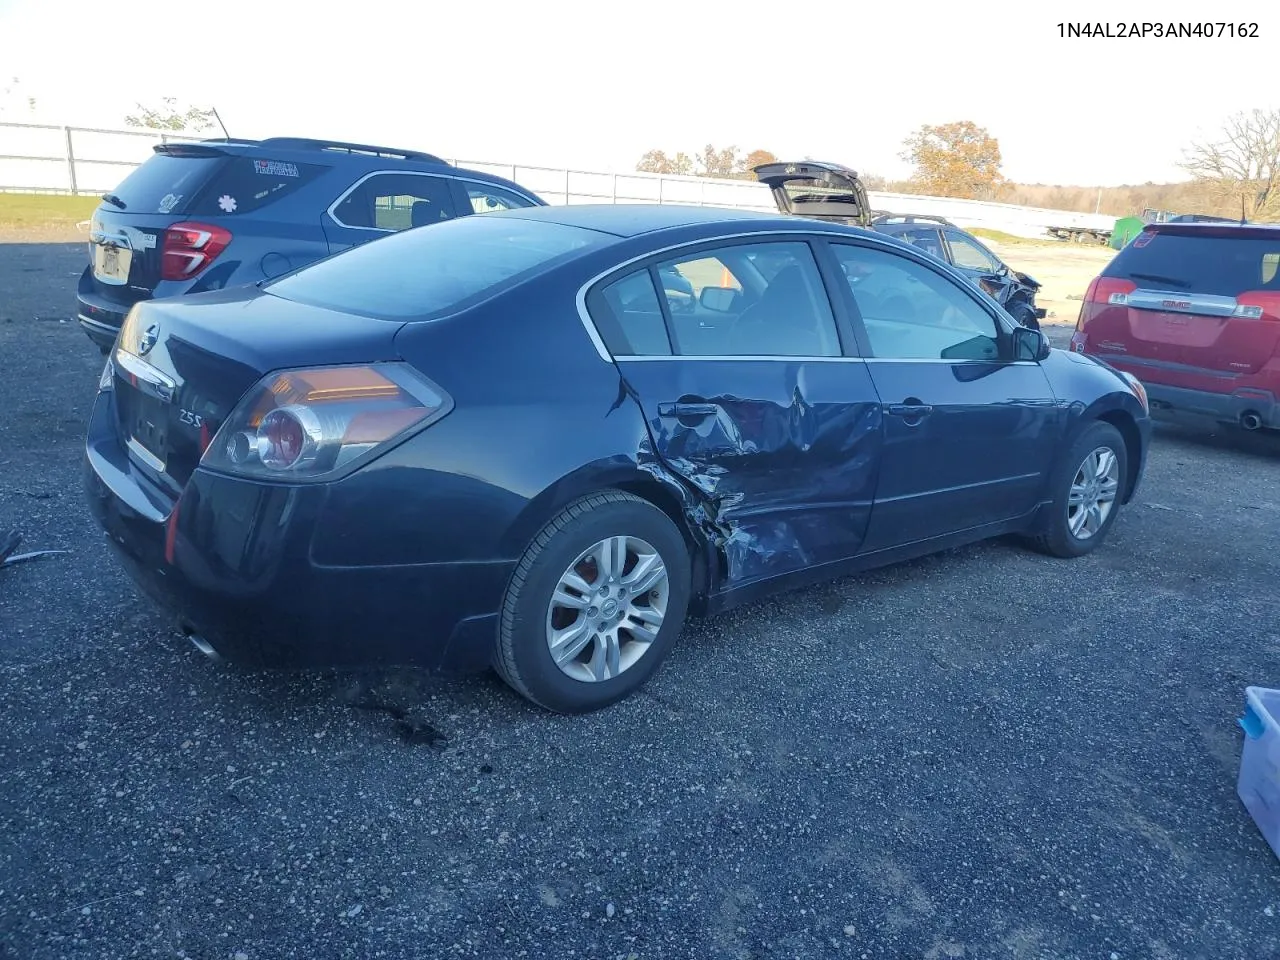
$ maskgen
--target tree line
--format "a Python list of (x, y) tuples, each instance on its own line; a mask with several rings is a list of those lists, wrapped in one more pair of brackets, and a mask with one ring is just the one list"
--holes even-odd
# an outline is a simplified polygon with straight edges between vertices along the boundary
[[(968, 120), (920, 127), (904, 140), (900, 156), (913, 167), (909, 179), (893, 181), (874, 173), (860, 173), (867, 190), (995, 201), (1079, 212), (1097, 212), (1118, 217), (1141, 214), (1147, 208), (1263, 220), (1280, 220), (1280, 110), (1257, 109), (1232, 115), (1215, 138), (1192, 142), (1185, 148), (1179, 166), (1189, 174), (1188, 181), (1101, 187), (1013, 183), (1003, 175), (999, 142), (989, 131)], [(752, 167), (777, 160), (772, 151), (756, 150), (741, 156), (736, 147), (717, 148), (709, 144), (698, 154), (669, 154), (659, 149), (647, 151), (635, 167), (641, 172), (752, 179)]]
[[(1097, 212), (1117, 216), (1136, 215), (1149, 208), (1265, 220), (1280, 220), (1280, 109), (1256, 109), (1231, 115), (1215, 137), (1188, 144), (1179, 165), (1189, 176), (1188, 181), (1101, 187), (1015, 183), (1004, 177), (998, 139), (970, 120), (922, 126), (904, 140), (900, 156), (912, 166), (910, 178), (893, 181), (871, 172), (860, 174), (868, 190), (987, 200), (1079, 212)], [(763, 148), (742, 152), (737, 146), (719, 147), (709, 144), (691, 153), (649, 149), (636, 164), (637, 172), (752, 180), (755, 166), (778, 161), (774, 153)], [(144, 128), (197, 132), (214, 128), (213, 109), (181, 104), (167, 96), (154, 106), (137, 105), (137, 112), (124, 117), (127, 125)], [(35, 110), (35, 99), (15, 77), (0, 85), (0, 106), (7, 115)]]

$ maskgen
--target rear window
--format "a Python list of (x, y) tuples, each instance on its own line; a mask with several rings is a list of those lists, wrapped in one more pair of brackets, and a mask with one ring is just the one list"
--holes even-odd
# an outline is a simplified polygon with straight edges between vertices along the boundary
[(178, 156), (155, 154), (132, 171), (111, 193), (125, 205), (121, 212), (135, 214), (184, 214), (191, 200), (208, 181), (211, 175), (226, 159), (220, 156)]
[(323, 165), (284, 161), (269, 157), (237, 156), (228, 158), (216, 171), (210, 181), (186, 211), (188, 215), (216, 217), (229, 215), (234, 216), (256, 211), (292, 193), (313, 180), (328, 168)]
[(1128, 279), (1140, 288), (1177, 290), (1182, 292), (1234, 296), (1246, 291), (1280, 289), (1280, 230), (1275, 237), (1226, 235), (1216, 231), (1212, 234), (1190, 236), (1159, 232), (1142, 232), (1118, 254), (1104, 272), (1104, 276)]
[(846, 187), (832, 186), (819, 180), (795, 179), (786, 182), (782, 187), (794, 209), (818, 214), (855, 215), (858, 211), (858, 196), (854, 191)]
[(328, 309), (393, 320), (427, 319), (464, 309), (588, 248), (600, 246), (614, 238), (597, 232), (559, 224), (518, 219), (499, 214), (458, 218), (387, 236), (359, 245), (265, 285), (272, 294), (297, 302)]

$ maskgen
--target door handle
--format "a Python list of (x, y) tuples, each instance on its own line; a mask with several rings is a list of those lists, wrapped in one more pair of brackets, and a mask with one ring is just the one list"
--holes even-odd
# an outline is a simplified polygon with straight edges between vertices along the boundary
[(931, 413), (933, 409), (932, 405), (914, 402), (895, 404), (888, 406), (887, 411), (891, 415), (903, 417), (909, 419), (918, 419)]
[(711, 403), (683, 402), (665, 402), (658, 405), (659, 416), (679, 418), (703, 418), (716, 415), (718, 409), (718, 405)]

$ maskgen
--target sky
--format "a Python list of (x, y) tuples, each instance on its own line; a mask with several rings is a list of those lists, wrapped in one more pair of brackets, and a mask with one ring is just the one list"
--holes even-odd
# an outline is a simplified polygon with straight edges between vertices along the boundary
[[(215, 3), (133, 0), (126, 4), (62, 0), (0, 0), (0, 83), (36, 99), (36, 114), (11, 95), (0, 119), (117, 128), (137, 103), (156, 104), (163, 97), (217, 109), (231, 134), (238, 137), (307, 136), (421, 149), (458, 160), (625, 172), (650, 148), (693, 153), (708, 144), (834, 161), (895, 179), (911, 172), (900, 156), (903, 139), (921, 125), (973, 120), (1000, 141), (1005, 176), (1019, 182), (1102, 185), (1186, 179), (1177, 164), (1190, 141), (1216, 137), (1226, 117), (1241, 110), (1280, 108), (1274, 65), (1280, 57), (1280, 6), (1255, 0), (1214, 5), (1177, 1), (1055, 4), (997, 0), (984, 3), (906, 2), (790, 6), (696, 0), (625, 0), (452, 3), (375, 0), (219, 0)], [(1234, 22), (1257, 22), (1258, 38), (1063, 38), (1060, 22), (1200, 21), (1229, 14)]]

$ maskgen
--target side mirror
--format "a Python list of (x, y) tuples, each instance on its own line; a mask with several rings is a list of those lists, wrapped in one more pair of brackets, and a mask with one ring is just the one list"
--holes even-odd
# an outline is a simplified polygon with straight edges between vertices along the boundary
[(1043, 361), (1049, 357), (1052, 349), (1051, 344), (1047, 337), (1041, 331), (1019, 326), (1013, 331), (1013, 353), (1015, 361)]
[(698, 296), (699, 303), (703, 308), (715, 312), (727, 313), (733, 309), (738, 297), (738, 293), (734, 288), (709, 286), (703, 288)]

